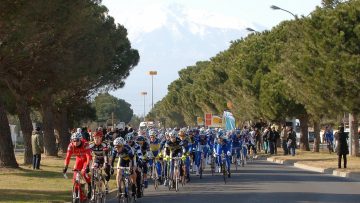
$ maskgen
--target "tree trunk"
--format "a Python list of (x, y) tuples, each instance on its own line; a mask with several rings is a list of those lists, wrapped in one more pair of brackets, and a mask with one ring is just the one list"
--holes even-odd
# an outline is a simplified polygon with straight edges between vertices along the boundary
[(56, 137), (55, 139), (54, 130), (54, 115), (52, 111), (52, 102), (51, 97), (47, 96), (45, 96), (42, 102), (41, 107), (43, 120), (44, 134), (44, 141), (45, 155), (50, 156), (57, 156)]
[(308, 139), (308, 121), (309, 119), (308, 114), (304, 114), (299, 117), (300, 123), (300, 130), (301, 128), (300, 137), (300, 150), (309, 151), (310, 151), (310, 149)]
[(24, 157), (24, 164), (32, 164), (33, 154), (32, 155), (32, 150), (31, 137), (33, 128), (32, 123), (30, 116), (30, 110), (28, 105), (25, 99), (23, 98), (17, 98), (17, 102), (16, 107), (17, 105), (17, 111), (19, 119), (24, 142), (24, 150), (25, 148)]
[(68, 145), (70, 141), (70, 136), (67, 117), (67, 112), (66, 108), (64, 108), (59, 110), (58, 110), (55, 115), (55, 129), (58, 131), (59, 135), (59, 149), (64, 153), (66, 153)]
[(313, 151), (315, 152), (319, 152), (320, 146), (320, 123), (317, 119), (315, 122), (314, 120), (314, 130), (315, 136), (314, 143), (314, 147)]
[(0, 150), (0, 168), (4, 167), (11, 168), (17, 168), (19, 167), (17, 162), (15, 156), (10, 130), (9, 123), (5, 109), (3, 105), (2, 101), (0, 101), (0, 141), (1, 145)]
[(358, 125), (358, 121), (357, 114), (355, 113), (350, 113), (349, 115), (349, 119), (350, 137), (352, 146), (351, 147), (350, 155), (353, 156), (359, 156), (359, 142)]

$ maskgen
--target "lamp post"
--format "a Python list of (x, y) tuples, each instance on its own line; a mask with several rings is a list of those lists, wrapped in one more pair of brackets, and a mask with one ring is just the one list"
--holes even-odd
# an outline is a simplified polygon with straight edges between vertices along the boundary
[(281, 10), (286, 12), (290, 14), (296, 19), (297, 19), (297, 16), (291, 12), (287, 10), (286, 10), (274, 5), (271, 5), (270, 8), (274, 10)]
[(260, 33), (260, 32), (249, 27), (247, 27), (246, 30), (250, 32)]
[(141, 95), (145, 96), (144, 97), (144, 122), (145, 120), (145, 111), (146, 113), (145, 108), (145, 98), (147, 94), (147, 92), (141, 92)]
[(154, 107), (153, 98), (153, 76), (156, 75), (157, 75), (157, 71), (149, 71), (149, 75), (151, 75), (152, 81), (152, 109)]

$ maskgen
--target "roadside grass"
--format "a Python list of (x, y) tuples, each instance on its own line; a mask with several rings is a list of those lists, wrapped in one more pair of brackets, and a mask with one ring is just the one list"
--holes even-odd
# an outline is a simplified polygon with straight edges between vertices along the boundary
[(360, 157), (353, 157), (347, 156), (347, 168), (345, 169), (338, 169), (338, 157), (336, 153), (335, 152), (330, 154), (328, 151), (324, 150), (325, 151), (316, 152), (306, 151), (296, 150), (296, 154), (297, 155), (293, 156), (288, 155), (284, 156), (282, 150), (278, 148), (278, 155), (273, 155), (270, 157), (274, 157), (280, 159), (293, 161), (298, 163), (305, 164), (311, 166), (323, 168), (328, 168), (335, 169), (340, 171), (349, 172), (360, 172)]
[[(50, 157), (42, 156), (40, 170), (32, 170), (32, 166), (21, 164), (23, 159), (22, 155), (17, 154), (16, 157), (20, 165), (20, 169), (0, 169), (0, 202), (51, 202), (55, 203), (60, 202), (71, 202), (72, 176), (71, 169), (75, 162), (75, 159), (72, 159), (69, 166), (68, 175), (69, 179), (65, 179), (62, 173), (62, 170), (64, 166), (64, 157)], [(115, 180), (110, 180), (110, 189), (116, 188)]]

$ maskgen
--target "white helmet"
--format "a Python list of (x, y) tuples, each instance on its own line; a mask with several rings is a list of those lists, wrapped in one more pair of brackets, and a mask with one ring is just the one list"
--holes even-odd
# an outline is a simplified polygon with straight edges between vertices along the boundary
[(121, 145), (125, 145), (125, 140), (121, 137), (116, 138), (113, 142), (113, 145), (116, 146)]
[(82, 137), (81, 133), (73, 133), (71, 136), (71, 140), (80, 140)]
[(173, 131), (169, 133), (169, 136), (172, 137), (176, 137), (177, 133), (174, 131)]

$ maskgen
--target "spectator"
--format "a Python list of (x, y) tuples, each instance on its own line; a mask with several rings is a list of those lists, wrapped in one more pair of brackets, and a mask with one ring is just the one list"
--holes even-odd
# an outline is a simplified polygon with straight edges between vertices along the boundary
[(41, 154), (44, 153), (43, 140), (43, 136), (40, 130), (40, 128), (41, 127), (37, 126), (32, 134), (31, 138), (32, 144), (33, 162), (33, 169), (40, 169)]
[(268, 142), (269, 135), (270, 133), (268, 128), (266, 128), (263, 133), (263, 137), (262, 135), (263, 141), (263, 145), (265, 153), (266, 155), (269, 151), (269, 140)]
[(256, 144), (258, 152), (261, 152), (262, 142), (261, 133), (259, 129), (257, 128), (255, 128), (255, 132)]
[(327, 126), (326, 125), (324, 133), (325, 135), (324, 134), (325, 140), (326, 142), (330, 153), (333, 152), (334, 145), (333, 143), (334, 137), (333, 133), (329, 127)]
[(278, 141), (280, 137), (280, 135), (278, 131), (276, 129), (274, 125), (272, 128), (272, 131), (274, 135), (274, 153), (277, 154), (277, 151)]
[(284, 151), (284, 155), (288, 155), (289, 153), (287, 145), (287, 141), (288, 135), (286, 127), (286, 125), (283, 125), (283, 126), (280, 136), (281, 141), (283, 150)]
[(274, 135), (275, 128), (271, 128), (269, 125), (268, 130), (268, 143), (270, 154), (274, 154), (275, 150), (274, 148), (275, 146), (275, 133)]
[(289, 127), (287, 142), (287, 145), (288, 149), (292, 156), (295, 156), (296, 140), (296, 134), (292, 127)]
[(344, 133), (344, 127), (343, 125), (339, 127), (339, 131), (337, 132), (337, 136), (336, 136), (338, 140), (337, 152), (338, 156), (338, 168), (341, 168), (341, 160), (343, 156), (344, 164), (344, 168), (348, 167), (347, 166), (347, 160), (346, 155), (349, 154), (348, 144), (347, 143), (348, 135)]
[(90, 134), (88, 132), (87, 127), (83, 127), (81, 130), (81, 132), (82, 138), (89, 142), (90, 140)]

